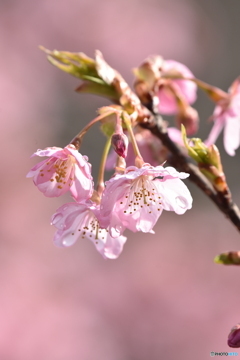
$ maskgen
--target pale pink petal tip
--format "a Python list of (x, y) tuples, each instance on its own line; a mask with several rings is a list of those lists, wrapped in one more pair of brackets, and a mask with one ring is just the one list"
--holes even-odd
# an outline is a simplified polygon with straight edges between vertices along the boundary
[(240, 86), (236, 87), (234, 92), (229, 91), (228, 97), (223, 101), (219, 101), (217, 105), (214, 110), (212, 118), (214, 122), (213, 127), (209, 135), (207, 140), (205, 141), (206, 145), (214, 144), (223, 128), (224, 134), (223, 139), (225, 151), (231, 156), (235, 156), (235, 152), (238, 148), (240, 144)]
[[(159, 109), (160, 113), (165, 114), (173, 114), (177, 113), (178, 109), (174, 95), (164, 85), (160, 89), (158, 94), (160, 102), (159, 103)], [(188, 104), (194, 103), (197, 97), (197, 85), (193, 82), (189, 80), (178, 80), (172, 79), (171, 81), (183, 97), (184, 97)], [(165, 60), (163, 67), (163, 76), (167, 76), (168, 72), (170, 74), (173, 72), (179, 72), (183, 76), (187, 78), (194, 78), (193, 73), (184, 65), (176, 61), (170, 60)]]

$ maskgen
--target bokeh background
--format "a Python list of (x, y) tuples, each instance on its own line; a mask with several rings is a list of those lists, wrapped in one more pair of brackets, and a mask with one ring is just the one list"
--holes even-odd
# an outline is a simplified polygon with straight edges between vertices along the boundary
[[(69, 249), (57, 249), (52, 242), (54, 228), (50, 226), (50, 217), (61, 204), (71, 199), (67, 196), (56, 199), (45, 198), (25, 176), (35, 162), (30, 156), (36, 149), (51, 146), (65, 146), (82, 127), (95, 116), (98, 107), (108, 104), (107, 100), (89, 95), (80, 95), (74, 92), (79, 83), (77, 79), (73, 78), (50, 65), (37, 46), (42, 45), (50, 49), (81, 51), (92, 57), (95, 49), (101, 50), (107, 61), (131, 83), (133, 78), (131, 69), (140, 64), (149, 54), (156, 54), (185, 63), (197, 77), (227, 90), (231, 83), (240, 73), (240, 55), (239, 32), (240, 1), (235, 0), (150, 0), (143, 2), (136, 0), (0, 0), (0, 55), (1, 177), (0, 295), (0, 360), (7, 360), (199, 360), (208, 359), (211, 351), (231, 351), (226, 342), (231, 327), (240, 320), (239, 271), (238, 267), (224, 267), (213, 263), (213, 257), (222, 251), (240, 249), (240, 235), (210, 201), (188, 182), (194, 198), (194, 208), (183, 216), (164, 212), (155, 228), (156, 235), (130, 234), (123, 252), (117, 261), (103, 260), (90, 242), (79, 241)], [(82, 152), (88, 156), (93, 165), (93, 173), (96, 178), (101, 149), (105, 141), (96, 127), (87, 137), (83, 144)], [(223, 163), (235, 201), (240, 203), (239, 151), (233, 159), (223, 154)], [(213, 104), (200, 92), (196, 105), (201, 117), (200, 136), (205, 137), (212, 127), (207, 121), (213, 110)], [(222, 151), (222, 135), (217, 144)]]

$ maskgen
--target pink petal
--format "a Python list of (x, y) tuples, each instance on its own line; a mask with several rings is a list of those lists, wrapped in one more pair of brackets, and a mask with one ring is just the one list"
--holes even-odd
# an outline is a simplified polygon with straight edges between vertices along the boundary
[(162, 210), (163, 210), (161, 206), (156, 207), (156, 205), (151, 203), (148, 207), (144, 207), (140, 210), (135, 212), (132, 216), (118, 213), (122, 222), (125, 227), (134, 232), (141, 231), (145, 233), (151, 232), (152, 229), (155, 225), (161, 214), (162, 214)]
[(52, 217), (51, 221), (51, 225), (54, 225), (57, 229), (62, 230), (66, 229), (71, 227), (73, 221), (71, 217), (70, 217), (73, 212), (75, 217), (78, 212), (80, 214), (86, 211), (86, 206), (85, 204), (81, 204), (75, 203), (71, 202), (73, 203), (67, 203), (58, 208), (56, 212)]
[(239, 147), (240, 143), (240, 115), (233, 117), (226, 117), (226, 123), (224, 131), (224, 139), (223, 137), (224, 143), (224, 147), (226, 151), (230, 156), (234, 156), (235, 154), (235, 150)]
[(41, 170), (39, 167), (38, 171), (35, 172), (33, 179), (35, 185), (37, 186), (44, 183), (49, 183), (49, 186), (51, 186), (54, 184), (50, 184), (50, 180), (55, 174), (55, 169), (53, 166), (55, 162), (55, 159), (53, 158), (49, 158), (51, 159), (44, 160), (42, 163)]
[(109, 180), (106, 184), (106, 188), (103, 193), (102, 199), (100, 207), (100, 216), (99, 218), (100, 226), (104, 228), (107, 228), (110, 224), (113, 208), (114, 206), (117, 202), (127, 191), (127, 190), (130, 186), (130, 184), (128, 180), (127, 181), (125, 177), (120, 177), (118, 181), (112, 181), (113, 179)]
[(238, 116), (240, 113), (240, 86), (238, 92), (232, 99), (231, 104), (232, 115), (234, 116)]
[[(160, 102), (159, 107), (159, 111), (164, 114), (175, 114), (178, 110), (177, 104), (175, 99), (173, 95), (170, 91), (163, 87), (159, 92), (159, 96)], [(186, 80), (171, 80), (178, 88), (189, 104), (192, 104), (196, 99), (197, 86), (194, 82)], [(185, 65), (173, 60), (165, 60), (163, 67), (163, 73), (167, 74), (169, 72), (173, 71), (177, 71), (185, 77), (190, 78), (194, 78), (193, 74)]]
[(177, 212), (175, 213), (180, 214), (185, 214), (186, 210), (191, 209), (192, 205), (192, 198), (190, 193), (186, 185), (179, 179), (175, 178), (176, 179), (170, 179), (166, 181), (159, 180), (155, 179), (158, 190), (161, 195), (161, 202), (164, 210)]
[[(115, 151), (112, 149), (109, 154), (107, 158), (105, 169), (108, 171), (109, 171), (115, 168), (117, 159), (117, 155)], [(128, 155), (129, 157), (129, 152)]]
[(74, 180), (72, 185), (70, 188), (71, 193), (74, 198), (78, 201), (80, 201), (88, 199), (92, 196), (94, 183), (93, 185), (92, 177), (86, 177), (85, 175), (78, 166), (75, 166), (74, 171)]
[(59, 208), (55, 214), (53, 215), (51, 224), (59, 229), (55, 234), (54, 238), (54, 242), (57, 246), (66, 247), (73, 245), (76, 241), (80, 235), (79, 229), (80, 229), (84, 226), (86, 218), (89, 214), (89, 209), (86, 204), (68, 203)]
[(176, 128), (172, 127), (168, 127), (168, 135), (171, 140), (176, 143), (183, 146), (183, 141), (181, 131)]
[(61, 247), (68, 247), (73, 245), (77, 240), (79, 236), (79, 235), (77, 231), (78, 222), (76, 217), (74, 222), (73, 225), (72, 229), (68, 230), (58, 230), (55, 234), (53, 240), (55, 245)]
[[(117, 238), (122, 235), (126, 228), (123, 224), (123, 223), (118, 216), (116, 210), (113, 210), (111, 214), (110, 222), (109, 227), (109, 232), (112, 238)], [(101, 219), (100, 216), (97, 218)]]
[(214, 144), (215, 144), (216, 141), (218, 137), (224, 126), (225, 119), (223, 117), (219, 117), (221, 118), (216, 119), (208, 137), (204, 142), (207, 146)]
[(78, 164), (81, 169), (81, 170), (85, 175), (87, 177), (91, 179), (92, 179), (91, 172), (91, 164), (87, 161), (85, 156), (81, 155), (78, 151), (70, 147), (65, 147), (66, 151), (72, 155), (76, 160)]
[(123, 249), (123, 247), (127, 239), (125, 236), (121, 236), (117, 238), (114, 239), (109, 235), (108, 234), (106, 242), (103, 249), (103, 256), (110, 259), (116, 259), (121, 253)]
[(59, 152), (61, 153), (63, 149), (58, 147), (49, 147), (47, 148), (42, 150), (40, 149), (35, 152), (31, 157), (38, 156), (43, 157), (47, 156), (46, 157), (56, 156), (56, 153)]
[(47, 197), (58, 197), (62, 195), (68, 191), (69, 189), (69, 185), (68, 187), (66, 183), (63, 187), (60, 188), (58, 183), (54, 181), (52, 182), (50, 181), (39, 184), (38, 182), (37, 186), (40, 192), (41, 192)]
[(45, 163), (48, 162), (48, 159), (46, 159), (38, 163), (30, 170), (26, 176), (28, 178), (32, 177), (37, 173), (35, 172), (39, 172)]

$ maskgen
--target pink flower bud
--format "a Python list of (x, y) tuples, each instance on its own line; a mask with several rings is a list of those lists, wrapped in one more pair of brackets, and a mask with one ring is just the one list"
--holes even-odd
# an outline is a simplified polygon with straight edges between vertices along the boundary
[(113, 134), (111, 139), (111, 143), (116, 153), (120, 156), (126, 159), (128, 147), (128, 138), (123, 132), (121, 133), (117, 133)]
[(230, 334), (228, 336), (228, 346), (234, 348), (239, 348), (240, 346), (240, 324), (236, 324), (231, 330)]

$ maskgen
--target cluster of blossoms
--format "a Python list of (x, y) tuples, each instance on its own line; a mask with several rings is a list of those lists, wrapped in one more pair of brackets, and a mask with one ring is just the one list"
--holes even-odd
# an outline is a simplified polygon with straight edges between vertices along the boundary
[[(104, 258), (116, 259), (122, 251), (126, 238), (123, 234), (126, 229), (135, 232), (154, 233), (153, 229), (163, 210), (172, 211), (180, 215), (192, 208), (192, 196), (183, 181), (190, 175), (180, 170), (186, 170), (195, 176), (195, 182), (205, 191), (240, 230), (240, 213), (231, 198), (222, 165), (220, 155), (215, 143), (222, 130), (224, 131), (224, 146), (227, 153), (233, 156), (240, 143), (240, 78), (235, 80), (227, 93), (196, 78), (186, 66), (176, 61), (166, 60), (159, 56), (152, 56), (146, 59), (140, 67), (134, 69), (135, 80), (134, 93), (119, 73), (108, 65), (98, 50), (94, 60), (81, 53), (50, 51), (43, 48), (52, 64), (62, 70), (82, 80), (81, 85), (75, 91), (92, 93), (109, 98), (113, 104), (99, 109), (99, 116), (86, 125), (74, 139), (64, 148), (52, 147), (36, 151), (33, 156), (48, 157), (32, 168), (26, 177), (33, 177), (34, 183), (46, 197), (57, 197), (67, 192), (71, 194), (73, 201), (61, 206), (52, 217), (51, 224), (57, 228), (53, 241), (57, 246), (68, 247), (75, 243), (78, 238), (89, 239)], [(102, 132), (108, 137), (100, 165), (98, 180), (95, 187), (91, 173), (91, 165), (88, 161), (88, 157), (79, 153), (80, 145), (86, 132), (94, 123), (100, 123)], [(197, 138), (188, 139), (187, 136), (193, 135), (198, 131), (199, 121), (198, 113), (192, 106), (196, 99), (198, 87), (203, 90), (216, 105), (211, 119), (213, 126), (207, 139), (203, 142)], [(217, 263), (240, 265), (240, 252), (227, 252), (214, 258)], [(231, 347), (240, 347), (240, 324), (231, 329), (227, 344)], [(169, 127), (167, 121), (163, 120), (162, 115), (175, 115), (175, 127)], [(192, 172), (187, 155), (196, 160), (198, 173)], [(115, 170), (109, 181), (104, 180), (105, 170)], [(171, 166), (165, 166), (167, 161), (171, 165), (172, 159), (180, 172)], [(113, 148), (109, 154), (111, 144)]]
[(33, 167), (27, 176), (33, 178), (34, 183), (44, 195), (50, 197), (59, 196), (69, 191), (75, 200), (60, 207), (52, 217), (52, 223), (57, 229), (54, 239), (55, 244), (59, 246), (70, 246), (79, 238), (87, 238), (95, 244), (96, 248), (105, 258), (116, 259), (121, 252), (126, 239), (122, 232), (127, 228), (133, 231), (151, 232), (163, 209), (174, 211), (180, 215), (192, 207), (192, 198), (187, 188), (181, 180), (189, 175), (177, 172), (173, 167), (152, 166), (143, 162), (141, 167), (131, 166), (121, 169), (121, 173), (116, 173), (110, 180), (106, 182), (104, 192), (93, 190), (93, 180), (91, 174), (91, 166), (86, 157), (81, 155), (72, 143), (63, 149), (54, 147), (36, 151), (32, 156), (46, 156), (50, 157)]
[[(197, 133), (199, 120), (197, 111), (191, 106), (196, 99), (198, 86), (207, 92), (217, 105), (213, 115), (214, 127), (207, 140), (208, 145), (214, 143), (221, 129), (225, 126), (225, 146), (228, 153), (232, 156), (240, 141), (240, 132), (239, 81), (234, 82), (228, 94), (196, 79), (189, 69), (180, 63), (157, 56), (150, 57), (138, 68), (134, 69), (135, 79), (135, 94), (129, 87), (121, 75), (106, 63), (100, 52), (96, 52), (95, 60), (88, 58), (83, 53), (75, 54), (46, 50), (49, 59), (55, 66), (85, 80), (76, 91), (94, 93), (112, 98), (116, 104), (99, 109), (99, 117), (91, 121), (65, 148), (52, 147), (36, 151), (33, 156), (48, 157), (32, 168), (26, 177), (33, 177), (34, 183), (46, 197), (57, 197), (69, 191), (74, 201), (61, 206), (52, 217), (51, 223), (57, 228), (54, 238), (55, 245), (66, 247), (72, 245), (79, 237), (90, 239), (104, 258), (116, 259), (122, 251), (126, 238), (123, 234), (126, 228), (134, 232), (154, 233), (153, 229), (163, 210), (173, 211), (177, 214), (183, 214), (192, 207), (192, 196), (183, 181), (189, 174), (177, 171), (174, 167), (164, 165), (169, 155), (167, 148), (148, 130), (140, 125), (153, 120), (156, 114), (172, 114), (176, 116), (176, 127), (168, 127), (168, 123), (162, 120), (170, 139), (180, 146), (184, 145), (179, 127), (184, 124), (187, 135)], [(97, 122), (101, 123), (103, 131), (108, 138), (100, 167), (98, 180), (95, 189), (91, 172), (91, 166), (87, 157), (80, 154), (79, 149), (83, 136), (90, 127)], [(104, 170), (115, 169), (114, 175), (104, 183)], [(234, 141), (230, 142), (228, 138), (233, 136), (234, 131)], [(111, 143), (113, 152), (108, 153)]]
[(197, 111), (189, 105), (194, 103), (197, 97), (196, 92), (197, 86), (203, 90), (216, 105), (213, 114), (210, 118), (214, 123), (209, 135), (204, 144), (209, 146), (215, 143), (220, 133), (224, 128), (224, 146), (227, 153), (231, 156), (235, 156), (235, 150), (240, 146), (240, 78), (237, 78), (230, 87), (227, 93), (220, 89), (195, 78), (189, 69), (182, 64), (171, 60), (165, 61), (158, 56), (154, 56), (147, 59), (142, 66), (134, 70), (137, 77), (136, 86), (136, 92), (141, 99), (146, 102), (155, 96), (159, 113), (164, 114), (176, 114), (176, 124), (178, 129), (182, 123), (185, 127), (188, 135), (193, 135), (197, 132), (199, 119)]

